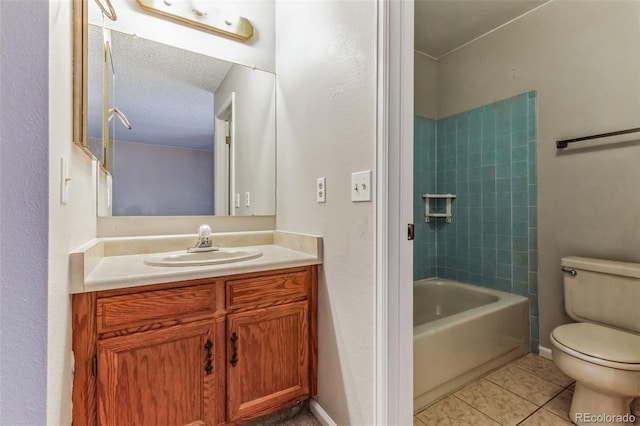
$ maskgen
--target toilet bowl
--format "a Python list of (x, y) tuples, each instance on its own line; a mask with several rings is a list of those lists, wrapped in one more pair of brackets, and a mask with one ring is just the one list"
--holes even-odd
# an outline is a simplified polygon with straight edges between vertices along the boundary
[(630, 411), (631, 400), (640, 396), (640, 320), (638, 302), (640, 298), (640, 265), (595, 259), (572, 257), (562, 259), (562, 268), (566, 273), (564, 282), (566, 311), (573, 319), (581, 322), (562, 325), (554, 329), (550, 336), (553, 360), (561, 371), (576, 381), (570, 412), (570, 419), (578, 425), (633, 425), (634, 418)]
[(551, 342), (553, 346), (553, 360), (564, 373), (576, 380), (576, 385), (570, 411), (571, 419), (578, 424), (595, 424), (589, 421), (585, 422), (587, 413), (591, 415), (608, 415), (611, 421), (602, 423), (631, 424), (630, 407), (631, 400), (640, 395), (640, 337), (629, 333), (589, 323), (576, 323), (557, 327), (551, 334)]

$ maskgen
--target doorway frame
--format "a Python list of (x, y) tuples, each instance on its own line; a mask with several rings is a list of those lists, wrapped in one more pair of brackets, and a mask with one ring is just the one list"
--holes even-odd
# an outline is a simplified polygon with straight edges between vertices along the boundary
[[(214, 150), (214, 214), (219, 215), (220, 208), (224, 209), (226, 215), (235, 215), (235, 207), (234, 203), (235, 191), (235, 107), (236, 103), (235, 92), (231, 92), (230, 96), (222, 104), (223, 106), (218, 114), (214, 114), (215, 125)], [(227, 145), (226, 140), (227, 132), (230, 137), (230, 144)]]
[(377, 201), (375, 215), (376, 237), (375, 258), (376, 262), (375, 279), (376, 292), (375, 393), (375, 425), (412, 425), (413, 411), (413, 323), (412, 318), (413, 294), (413, 243), (407, 239), (407, 224), (413, 223), (413, 124), (414, 0), (378, 0), (377, 94), (376, 181)]

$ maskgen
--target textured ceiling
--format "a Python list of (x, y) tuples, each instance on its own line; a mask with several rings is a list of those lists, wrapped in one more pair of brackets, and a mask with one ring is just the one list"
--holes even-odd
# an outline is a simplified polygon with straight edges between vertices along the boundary
[(458, 47), (547, 2), (547, 0), (415, 0), (415, 49), (432, 57), (438, 58)]
[[(115, 93), (111, 104), (117, 106), (126, 116), (133, 127), (129, 131), (118, 120), (115, 127), (117, 139), (133, 142), (211, 150), (213, 145), (214, 112), (214, 93), (233, 64), (228, 62), (118, 32), (112, 31), (111, 36), (113, 69), (115, 74)], [(101, 138), (101, 98), (102, 88), (100, 79), (89, 78), (89, 136)], [(100, 50), (102, 41), (102, 28), (89, 25), (89, 75), (101, 76)]]
[[(131, 122), (132, 130), (128, 130), (118, 121), (115, 126), (117, 139), (133, 142), (212, 150), (213, 128), (214, 93), (232, 65), (228, 62), (118, 32), (111, 31), (112, 61), (115, 74), (115, 95), (112, 104), (118, 107)], [(547, 2), (546, 0), (415, 0), (415, 49), (436, 58)], [(89, 24), (89, 88), (88, 105), (89, 111), (88, 130), (89, 136), (97, 139), (101, 138), (102, 83), (99, 77), (101, 73), (101, 62), (102, 28)]]

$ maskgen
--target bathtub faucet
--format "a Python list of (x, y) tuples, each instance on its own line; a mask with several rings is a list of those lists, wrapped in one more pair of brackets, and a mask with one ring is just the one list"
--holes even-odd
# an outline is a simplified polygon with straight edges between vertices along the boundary
[(220, 249), (214, 246), (211, 237), (211, 227), (205, 224), (200, 226), (198, 231), (199, 239), (195, 246), (187, 249), (188, 253), (200, 252), (215, 251)]

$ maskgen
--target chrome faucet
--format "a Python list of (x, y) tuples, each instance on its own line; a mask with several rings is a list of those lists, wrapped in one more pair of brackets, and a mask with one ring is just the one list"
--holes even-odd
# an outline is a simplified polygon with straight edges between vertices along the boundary
[(200, 252), (215, 251), (220, 249), (214, 246), (211, 238), (211, 227), (205, 224), (200, 226), (198, 231), (199, 239), (195, 246), (187, 249), (188, 253)]

